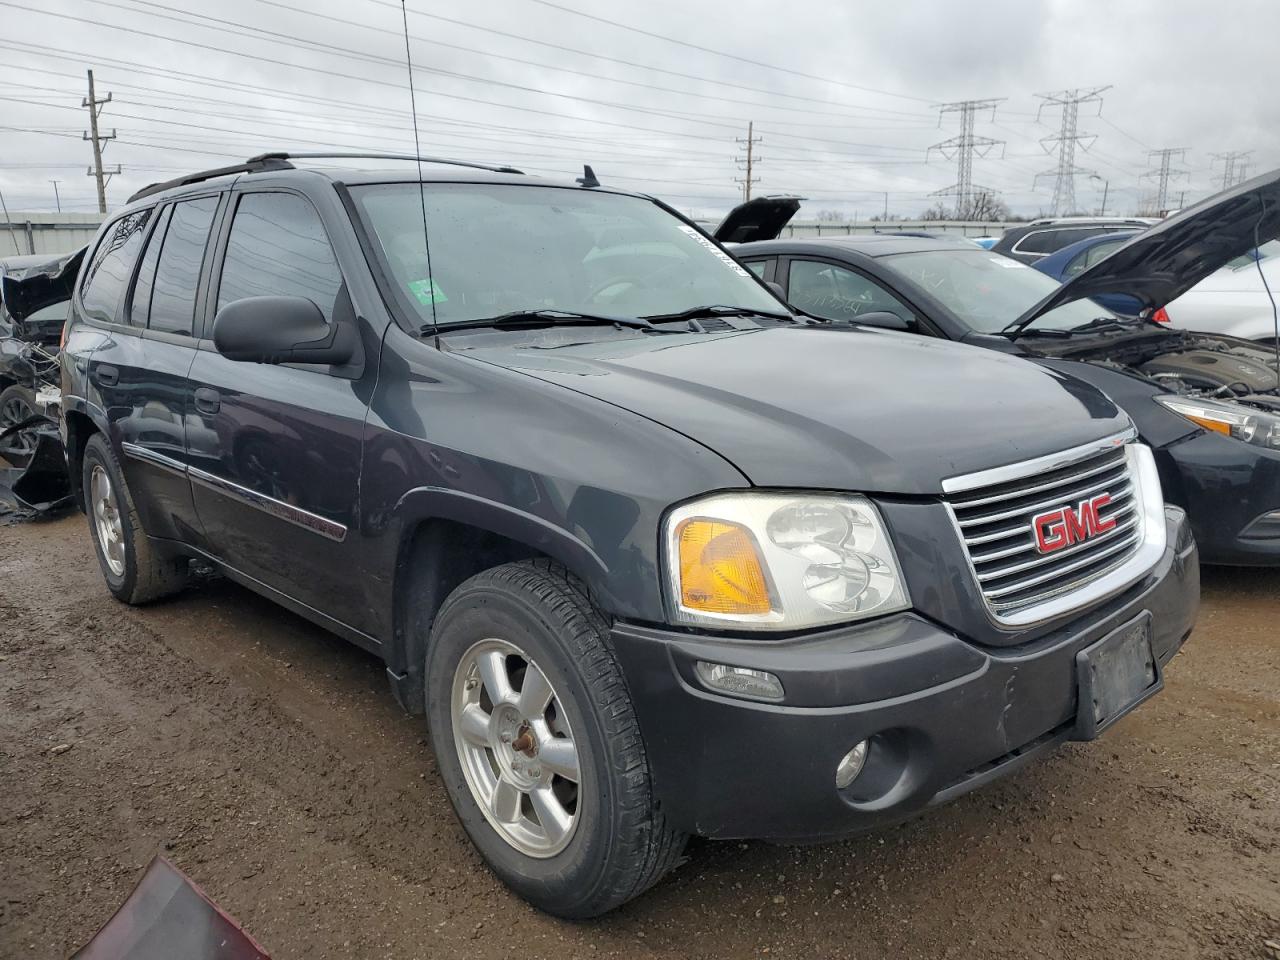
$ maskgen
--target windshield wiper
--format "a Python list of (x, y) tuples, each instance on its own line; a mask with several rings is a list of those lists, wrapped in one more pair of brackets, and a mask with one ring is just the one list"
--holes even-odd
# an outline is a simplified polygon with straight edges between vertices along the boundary
[[(660, 333), (671, 332), (657, 328), (647, 319), (635, 317), (585, 313), (552, 309), (531, 309), (510, 311), (496, 316), (451, 322), (439, 325), (439, 330), (446, 332), (459, 329), (491, 327), (501, 329), (509, 329), (580, 325), (601, 325), (605, 324)], [(436, 328), (426, 324), (419, 330), (423, 335), (435, 332)]]
[(793, 322), (800, 322), (793, 314), (783, 312), (720, 304), (695, 306), (686, 310), (665, 314), (647, 315), (642, 319), (655, 322), (667, 322), (716, 317), (757, 316)]

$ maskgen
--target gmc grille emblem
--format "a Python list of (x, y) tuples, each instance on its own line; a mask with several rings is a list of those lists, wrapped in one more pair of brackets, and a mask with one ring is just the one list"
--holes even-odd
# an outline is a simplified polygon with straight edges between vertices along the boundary
[(1105, 533), (1115, 528), (1117, 524), (1115, 517), (1101, 518), (1098, 512), (1113, 501), (1110, 494), (1105, 492), (1094, 497), (1081, 501), (1074, 507), (1068, 505), (1036, 516), (1032, 519), (1031, 524), (1038, 552), (1044, 554), (1055, 552)]

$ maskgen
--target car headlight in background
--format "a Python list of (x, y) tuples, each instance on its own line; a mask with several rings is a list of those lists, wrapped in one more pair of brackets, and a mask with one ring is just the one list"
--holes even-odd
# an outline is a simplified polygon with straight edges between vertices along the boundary
[(1239, 404), (1170, 394), (1156, 396), (1157, 402), (1206, 429), (1253, 444), (1272, 449), (1280, 449), (1280, 416), (1275, 415)]
[(750, 629), (798, 629), (856, 620), (904, 609), (910, 605), (896, 556), (878, 511), (865, 497), (855, 496), (745, 493), (716, 495), (678, 507), (667, 518), (664, 537), (667, 572), (675, 615), (678, 622)]

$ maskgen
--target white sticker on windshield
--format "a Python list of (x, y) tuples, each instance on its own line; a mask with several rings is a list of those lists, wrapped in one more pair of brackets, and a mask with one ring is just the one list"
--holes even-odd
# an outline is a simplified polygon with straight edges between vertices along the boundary
[(678, 228), (713, 253), (727, 266), (743, 277), (750, 277), (749, 273), (736, 261), (693, 227), (685, 224), (678, 224)]
[(999, 266), (1006, 268), (1025, 268), (1027, 265), (1012, 259), (1004, 257), (990, 257), (991, 262), (995, 263)]

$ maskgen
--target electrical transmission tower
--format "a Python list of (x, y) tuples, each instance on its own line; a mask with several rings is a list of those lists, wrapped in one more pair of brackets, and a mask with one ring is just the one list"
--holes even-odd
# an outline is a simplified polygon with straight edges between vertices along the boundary
[(992, 98), (983, 100), (968, 100), (942, 104), (939, 108), (939, 126), (945, 113), (960, 112), (961, 133), (929, 147), (926, 156), (936, 150), (947, 159), (957, 161), (957, 178), (955, 183), (941, 190), (935, 191), (931, 196), (954, 196), (956, 200), (953, 217), (958, 220), (973, 219), (983, 212), (979, 208), (988, 206), (987, 201), (996, 191), (974, 184), (972, 178), (973, 157), (986, 158), (996, 146), (1004, 147), (1004, 141), (974, 134), (976, 114), (990, 110), (993, 120), (996, 108), (1005, 98)]
[(1223, 175), (1220, 189), (1225, 190), (1236, 184), (1245, 180), (1248, 166), (1246, 159), (1253, 151), (1233, 151), (1211, 154), (1212, 159), (1223, 161)]
[(745, 156), (737, 156), (736, 161), (744, 172), (744, 176), (740, 178), (734, 178), (734, 182), (742, 184), (744, 202), (751, 200), (751, 191), (753, 184), (759, 182), (759, 177), (753, 175), (754, 165), (762, 159), (755, 155), (754, 147), (762, 142), (761, 138), (755, 137), (753, 131), (753, 122), (749, 122), (747, 136), (746, 138), (736, 138), (735, 142), (745, 146)]
[(1187, 170), (1173, 167), (1173, 163), (1184, 159), (1187, 148), (1165, 148), (1149, 151), (1149, 157), (1158, 164), (1154, 169), (1143, 174), (1144, 178), (1154, 179), (1156, 183), (1156, 191), (1149, 212), (1154, 215), (1162, 215), (1168, 211), (1169, 186), (1170, 182), (1189, 175)]
[(1100, 111), (1102, 102), (1101, 94), (1111, 85), (1090, 88), (1078, 88), (1036, 95), (1043, 101), (1037, 113), (1037, 123), (1045, 107), (1061, 107), (1061, 121), (1059, 134), (1041, 139), (1041, 143), (1047, 152), (1057, 151), (1058, 162), (1055, 169), (1038, 174), (1035, 179), (1036, 184), (1044, 177), (1055, 177), (1051, 211), (1054, 216), (1071, 214), (1076, 208), (1075, 193), (1075, 176), (1093, 173), (1075, 166), (1076, 145), (1087, 151), (1097, 135), (1080, 133), (1077, 124), (1080, 104), (1097, 103)]
[(102, 100), (96, 99), (93, 71), (88, 69), (88, 96), (82, 101), (82, 106), (88, 108), (90, 117), (90, 131), (84, 132), (83, 139), (92, 142), (94, 163), (86, 175), (95, 177), (96, 182), (99, 212), (105, 214), (107, 209), (105, 189), (111, 175), (121, 173), (121, 167), (117, 164), (114, 170), (104, 170), (102, 160), (103, 151), (108, 141), (117, 137), (114, 127), (110, 134), (103, 134), (99, 132), (98, 120), (103, 106), (110, 102), (112, 97), (110, 92)]

